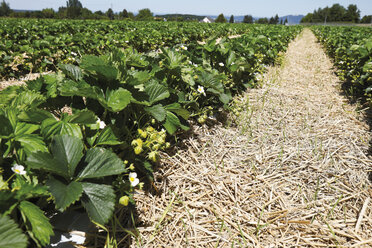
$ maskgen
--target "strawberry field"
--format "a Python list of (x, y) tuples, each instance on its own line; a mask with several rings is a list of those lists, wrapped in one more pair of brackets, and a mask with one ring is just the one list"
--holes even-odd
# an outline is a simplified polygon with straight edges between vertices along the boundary
[(356, 98), (365, 98), (371, 105), (372, 101), (372, 29), (369, 27), (333, 27), (327, 26), (325, 27), (314, 27), (313, 30), (318, 39), (325, 47), (330, 57), (334, 59), (335, 66), (338, 68), (337, 74), (342, 82), (346, 82), (346, 90), (349, 95)]
[[(220, 121), (225, 112), (231, 109), (232, 97), (259, 83), (259, 79), (267, 66), (275, 62), (279, 53), (285, 51), (289, 42), (301, 31), (301, 27), (182, 23), (67, 21), (1, 19), (0, 24), (0, 69), (2, 78), (17, 77), (32, 72), (52, 71), (52, 73), (28, 82), (22, 86), (11, 86), (0, 92), (0, 161), (1, 165), (0, 184), (0, 229), (8, 231), (0, 233), (1, 247), (24, 247), (28, 245), (42, 247), (49, 244), (54, 230), (48, 219), (55, 214), (72, 210), (85, 211), (93, 223), (102, 226), (112, 223), (115, 208), (127, 208), (129, 212), (135, 205), (132, 196), (137, 188), (151, 187), (154, 166), (159, 163), (159, 153), (173, 148), (181, 134), (189, 129), (191, 125)], [(240, 35), (231, 40), (228, 35)]]

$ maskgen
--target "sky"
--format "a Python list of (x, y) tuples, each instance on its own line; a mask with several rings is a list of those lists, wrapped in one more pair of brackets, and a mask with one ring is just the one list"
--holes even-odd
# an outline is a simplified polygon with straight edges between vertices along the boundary
[[(83, 6), (93, 11), (101, 10), (105, 12), (108, 8), (112, 8), (116, 13), (124, 9), (136, 13), (139, 9), (148, 8), (154, 13), (159, 14), (175, 13), (182, 14), (211, 15), (217, 15), (221, 13), (227, 16), (232, 15), (252, 15), (255, 17), (270, 17), (276, 14), (280, 16), (291, 15), (295, 15), (311, 13), (316, 9), (331, 6), (337, 2), (346, 8), (350, 4), (356, 4), (361, 11), (361, 16), (368, 15), (372, 15), (372, 0), (353, 0), (355, 1), (341, 0), (336, 1), (328, 0), (185, 0), (181, 1), (173, 0), (111, 0), (80, 0)], [(33, 10), (40, 10), (44, 8), (52, 8), (56, 10), (61, 6), (66, 6), (66, 0), (6, 0), (12, 9)]]

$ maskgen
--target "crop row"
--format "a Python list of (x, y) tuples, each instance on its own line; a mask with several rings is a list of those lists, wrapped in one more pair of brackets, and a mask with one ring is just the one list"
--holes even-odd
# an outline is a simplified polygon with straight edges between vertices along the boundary
[(313, 27), (314, 33), (325, 47), (329, 55), (332, 57), (337, 68), (337, 73), (341, 80), (345, 83), (348, 93), (353, 97), (366, 99), (372, 105), (372, 29), (369, 27), (344, 27), (322, 26)]
[[(78, 56), (74, 64), (60, 64), (56, 73), (45, 75), (22, 86), (11, 86), (0, 92), (0, 149), (1, 159), (0, 192), (1, 206), (0, 229), (7, 223), (7, 227), (14, 236), (0, 235), (0, 240), (13, 245), (16, 240), (20, 247), (26, 247), (27, 237), (21, 230), (28, 233), (33, 245), (44, 246), (49, 243), (54, 230), (45, 214), (52, 216), (57, 212), (65, 212), (74, 209), (84, 209), (94, 223), (103, 226), (112, 218), (116, 206), (134, 206), (133, 191), (144, 184), (151, 185), (153, 165), (159, 163), (159, 152), (171, 147), (175, 136), (183, 130), (188, 130), (191, 122), (196, 121), (202, 123), (216, 120), (220, 114), (229, 109), (233, 96), (257, 84), (266, 66), (274, 62), (279, 53), (285, 51), (289, 41), (297, 35), (301, 28), (278, 26), (249, 27), (249, 32), (235, 39), (224, 38), (220, 40), (210, 39), (204, 44), (183, 40), (169, 47), (161, 46), (160, 50), (142, 53), (131, 47), (124, 49), (113, 49), (102, 56), (88, 55)], [(8, 237), (17, 237), (12, 240)]]
[(171, 22), (167, 23), (119, 21), (71, 20), (35, 20), (1, 19), (0, 24), (0, 64), (0, 78), (17, 77), (32, 72), (54, 71), (58, 63), (72, 63), (82, 54), (102, 55), (116, 48), (125, 48), (132, 47), (141, 52), (146, 52), (166, 46), (173, 46), (177, 44), (186, 44), (203, 40), (210, 37), (219, 37), (231, 34), (240, 34), (248, 31), (247, 25), (233, 25), (229, 24), (219, 25), (214, 24), (182, 23)]

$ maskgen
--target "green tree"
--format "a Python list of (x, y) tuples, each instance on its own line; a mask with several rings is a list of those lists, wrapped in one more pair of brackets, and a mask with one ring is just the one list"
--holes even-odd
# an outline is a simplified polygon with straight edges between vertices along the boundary
[(66, 2), (67, 12), (67, 17), (70, 18), (78, 18), (81, 14), (82, 9), (83, 7), (80, 1), (78, 0), (69, 0)]
[(286, 18), (284, 22), (284, 26), (285, 25), (288, 23), (288, 19)]
[(234, 16), (232, 14), (229, 21), (229, 23), (234, 23)]
[(371, 23), (372, 25), (372, 15), (367, 15), (369, 16), (366, 15), (362, 17), (364, 18), (361, 19), (361, 23)]
[(81, 12), (81, 18), (84, 19), (94, 19), (94, 15), (93, 15), (92, 11), (86, 8), (83, 8)]
[(129, 15), (126, 9), (123, 10), (123, 11), (119, 13), (119, 17), (122, 19), (130, 18), (129, 17)]
[(114, 20), (115, 16), (113, 10), (110, 8), (109, 8), (106, 13), (106, 15), (110, 20)]
[(268, 18), (259, 18), (257, 21), (258, 24), (268, 24), (269, 22)]
[(309, 13), (301, 19), (300, 23), (312, 23), (313, 15), (312, 13)]
[(243, 23), (253, 23), (253, 19), (252, 15), (245, 15), (243, 21)]
[(276, 24), (276, 22), (274, 18), (275, 17), (271, 17), (269, 20), (269, 24)]
[(223, 14), (222, 13), (216, 18), (215, 22), (218, 23), (226, 23), (227, 21)]
[(342, 6), (339, 4), (335, 4), (330, 8), (329, 9), (329, 18), (327, 18), (327, 21), (330, 22), (339, 22), (344, 20), (344, 17), (346, 13), (346, 9)]
[(278, 24), (279, 22), (279, 18), (277, 13), (274, 18), (274, 24)]
[(0, 6), (0, 16), (9, 16), (12, 12), (12, 10), (10, 8), (9, 3), (6, 3), (5, 0), (3, 0)]
[(144, 9), (139, 10), (139, 11), (136, 17), (134, 18), (137, 20), (146, 21), (153, 20), (153, 13), (149, 10), (151, 9), (146, 8)]
[(344, 21), (350, 21), (348, 22), (358, 23), (360, 19), (360, 11), (357, 6), (358, 5), (350, 4), (347, 9), (344, 19)]
[(55, 12), (52, 8), (47, 8), (45, 9), (44, 9), (41, 11), (43, 16), (43, 18), (54, 18), (56, 13)]

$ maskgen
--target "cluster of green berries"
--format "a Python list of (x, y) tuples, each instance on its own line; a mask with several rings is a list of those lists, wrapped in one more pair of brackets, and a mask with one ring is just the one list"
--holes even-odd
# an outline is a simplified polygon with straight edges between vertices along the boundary
[(149, 126), (144, 129), (139, 129), (137, 130), (138, 134), (139, 137), (137, 139), (133, 140), (131, 144), (133, 148), (136, 155), (138, 155), (146, 151), (148, 159), (156, 163), (158, 160), (158, 151), (170, 147), (170, 143), (166, 142), (166, 132), (164, 129), (160, 131), (155, 130), (152, 126)]

